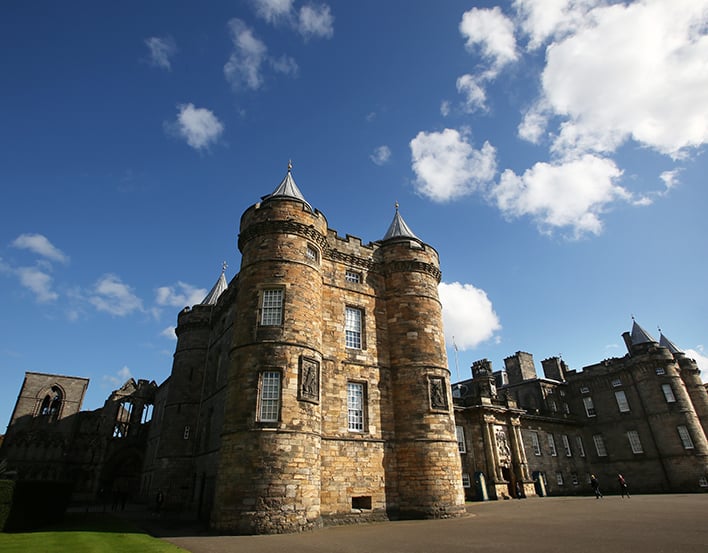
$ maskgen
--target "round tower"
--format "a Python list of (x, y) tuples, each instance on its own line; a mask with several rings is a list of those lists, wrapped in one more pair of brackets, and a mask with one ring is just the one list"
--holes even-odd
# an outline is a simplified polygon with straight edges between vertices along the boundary
[(287, 175), (273, 193), (246, 211), (241, 218), (239, 244), (242, 257), (235, 300), (239, 323), (235, 325), (231, 348), (221, 449), (212, 526), (221, 531), (235, 533), (277, 533), (302, 531), (320, 525), (320, 445), (321, 419), (319, 386), (322, 355), (322, 285), (321, 260), (327, 233), (327, 222), (324, 216), (310, 207), (296, 186), (289, 166)]
[(193, 470), (192, 456), (200, 402), (200, 395), (210, 335), (210, 319), (212, 306), (199, 304), (192, 307), (185, 307), (178, 315), (178, 320), (176, 329), (177, 341), (163, 414), (161, 416), (162, 426), (156, 460), (160, 469), (153, 474), (151, 485), (151, 490), (161, 489), (165, 495), (165, 509), (182, 509), (187, 508), (193, 492), (183, 484), (191, 482)]
[(396, 206), (395, 217), (378, 250), (385, 279), (386, 300), (395, 423), (394, 447), (397, 470), (397, 501), (390, 503), (388, 511), (406, 518), (434, 518), (458, 516), (464, 513), (464, 496), (461, 479), (461, 464), (456, 437), (451, 391), (444, 340), (441, 305), (438, 294), (440, 275), (438, 253), (415, 236), (402, 219)]

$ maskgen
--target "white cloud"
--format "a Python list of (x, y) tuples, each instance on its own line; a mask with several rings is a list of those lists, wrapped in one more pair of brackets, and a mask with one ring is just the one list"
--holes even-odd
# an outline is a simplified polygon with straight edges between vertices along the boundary
[(236, 89), (244, 87), (254, 90), (259, 89), (263, 82), (261, 67), (267, 56), (267, 46), (255, 36), (253, 32), (242, 20), (235, 18), (229, 21), (228, 25), (234, 49), (228, 61), (224, 67), (224, 73), (228, 82)]
[(493, 179), (496, 172), (496, 150), (486, 141), (480, 150), (474, 149), (465, 136), (453, 129), (446, 129), (441, 132), (421, 132), (410, 142), (413, 170), (416, 174), (415, 187), (419, 193), (437, 202), (444, 202), (478, 192)]
[(38, 302), (43, 303), (54, 301), (59, 297), (57, 293), (52, 290), (52, 277), (48, 274), (37, 268), (31, 267), (20, 267), (14, 270), (20, 281), (21, 285), (33, 292)]
[(183, 282), (179, 281), (173, 286), (163, 286), (156, 289), (156, 303), (161, 306), (170, 306), (180, 308), (187, 306), (192, 306), (200, 303), (206, 296), (208, 292), (206, 289), (198, 288)]
[(106, 274), (99, 279), (94, 286), (89, 298), (89, 302), (99, 311), (103, 311), (118, 316), (125, 316), (130, 314), (135, 311), (143, 311), (142, 301), (135, 295), (130, 287), (122, 282), (118, 276), (110, 274)]
[(328, 5), (323, 4), (321, 5), (305, 5), (300, 9), (298, 17), (298, 25), (297, 30), (306, 40), (313, 37), (318, 38), (331, 38), (334, 33), (334, 18)]
[(293, 9), (293, 0), (253, 0), (255, 10), (257, 15), (269, 23), (275, 24), (291, 16)]
[(702, 345), (698, 345), (695, 349), (688, 349), (684, 352), (686, 356), (695, 360), (698, 366), (701, 371), (701, 377), (704, 382), (708, 381), (708, 357), (706, 354), (705, 349)]
[(386, 164), (390, 160), (391, 156), (391, 151), (389, 147), (385, 145), (383, 145), (376, 148), (370, 157), (373, 163), (380, 166)]
[(485, 109), (486, 105), (486, 91), (480, 84), (478, 79), (474, 76), (469, 74), (465, 74), (457, 79), (456, 85), (459, 93), (465, 96), (464, 106), (466, 111), (471, 113), (479, 109)]
[(167, 327), (161, 331), (160, 335), (171, 340), (175, 340), (176, 342), (177, 337), (175, 332), (177, 328), (173, 326), (169, 326)]
[(449, 100), (445, 100), (441, 102), (440, 111), (440, 112), (443, 117), (447, 117), (450, 114), (451, 110), (451, 106)]
[(452, 345), (454, 341), (458, 348), (462, 350), (472, 349), (495, 336), (495, 333), (501, 330), (501, 324), (486, 293), (470, 284), (463, 284), (458, 282), (448, 283), (441, 282), (438, 287), (440, 299), (443, 307), (443, 319), (446, 344)]
[(667, 171), (660, 173), (660, 178), (663, 182), (666, 188), (665, 192), (669, 191), (679, 184), (679, 176), (682, 170), (678, 169)]
[(122, 368), (117, 371), (115, 375), (103, 375), (103, 381), (104, 383), (112, 386), (119, 387), (132, 378), (132, 374), (130, 370), (127, 366), (123, 366)]
[(64, 253), (53, 245), (44, 235), (28, 233), (19, 236), (13, 241), (11, 245), (16, 248), (29, 250), (34, 253), (53, 261), (59, 262), (64, 264), (68, 263), (69, 259)]
[(708, 56), (708, 0), (645, 0), (628, 4), (600, 5), (589, 11), (582, 26), (561, 40), (550, 45), (547, 51), (547, 63), (542, 76), (543, 98), (555, 113), (564, 118), (552, 150), (562, 156), (577, 156), (587, 151), (613, 152), (629, 139), (674, 158), (681, 158), (691, 149), (708, 142)]
[(466, 48), (472, 52), (479, 48), (483, 57), (492, 62), (492, 70), (496, 72), (506, 65), (516, 60), (518, 56), (516, 46), (513, 22), (501, 12), (499, 6), (491, 9), (482, 9), (474, 8), (464, 13), (459, 28), (460, 32), (466, 39)]
[(497, 186), (491, 190), (490, 195), (502, 212), (509, 217), (531, 216), (542, 230), (547, 232), (557, 228), (571, 227), (576, 238), (588, 233), (599, 234), (603, 228), (599, 216), (609, 204), (619, 199), (628, 201), (631, 196), (626, 190), (614, 183), (622, 174), (613, 160), (587, 155), (580, 159), (558, 164), (537, 163), (520, 177), (510, 170), (504, 171)]
[(521, 31), (529, 37), (527, 48), (533, 50), (539, 48), (543, 43), (552, 38), (559, 38), (573, 31), (587, 22), (588, 11), (598, 4), (598, 0), (545, 0), (541, 3), (537, 0), (514, 0), (513, 5), (516, 10)]
[(171, 71), (171, 57), (176, 53), (177, 49), (174, 40), (170, 37), (150, 37), (144, 41), (150, 52), (150, 56), (149, 60), (152, 65)]
[(296, 75), (299, 71), (299, 67), (295, 60), (291, 57), (284, 55), (277, 59), (269, 59), (269, 62), (274, 71), (281, 74), (290, 75)]
[(216, 143), (223, 132), (224, 126), (214, 114), (210, 110), (203, 108), (195, 108), (194, 104), (189, 103), (178, 106), (179, 111), (174, 126), (178, 135), (185, 139), (192, 148), (199, 150), (204, 148), (208, 148), (211, 144)]

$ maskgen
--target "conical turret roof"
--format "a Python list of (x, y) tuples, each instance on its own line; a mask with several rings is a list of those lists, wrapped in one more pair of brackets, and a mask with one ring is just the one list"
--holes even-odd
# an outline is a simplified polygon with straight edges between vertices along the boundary
[(399, 212), (399, 206), (396, 201), (395, 208), (395, 213), (394, 218), (383, 239), (385, 241), (394, 238), (412, 238), (418, 240), (420, 240), (406, 224)]
[(685, 353), (677, 347), (672, 341), (667, 338), (661, 332), (660, 337), (659, 345), (668, 349), (673, 355)]
[(228, 285), (225, 276), (226, 264), (224, 261), (221, 274), (214, 286), (201, 303), (200, 305), (214, 305), (217, 303), (218, 299), (223, 292), (228, 288)]
[(311, 206), (305, 199), (302, 193), (296, 184), (291, 174), (292, 166), (292, 162), (288, 162), (288, 167), (287, 174), (275, 190), (269, 195), (264, 197), (263, 200), (267, 199), (279, 197), (293, 198), (301, 201), (311, 210), (312, 210)]
[(637, 344), (656, 342), (656, 340), (645, 330), (635, 321), (633, 319), (633, 324), (631, 332), (631, 341), (633, 345), (639, 345)]

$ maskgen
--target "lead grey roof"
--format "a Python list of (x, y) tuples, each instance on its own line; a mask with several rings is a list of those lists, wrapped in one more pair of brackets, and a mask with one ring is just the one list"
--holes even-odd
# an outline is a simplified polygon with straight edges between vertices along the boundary
[(652, 342), (657, 342), (654, 338), (635, 321), (633, 323), (631, 334), (631, 340), (633, 345)]
[(219, 278), (211, 290), (204, 299), (201, 303), (201, 305), (214, 305), (217, 303), (218, 299), (223, 292), (228, 288), (228, 285), (225, 276), (225, 265)]
[(659, 341), (660, 346), (667, 348), (673, 355), (683, 353), (674, 343), (667, 338), (661, 332), (660, 337), (660, 343)]
[(292, 167), (292, 163), (288, 163), (288, 167), (287, 174), (275, 190), (269, 195), (264, 197), (263, 200), (275, 197), (284, 197), (293, 198), (301, 201), (311, 210), (312, 210), (311, 206), (305, 199), (302, 193), (297, 186), (291, 174)]
[(396, 209), (394, 218), (383, 239), (384, 241), (393, 238), (405, 237), (420, 240), (407, 225), (400, 214), (398, 203), (396, 203), (395, 208)]

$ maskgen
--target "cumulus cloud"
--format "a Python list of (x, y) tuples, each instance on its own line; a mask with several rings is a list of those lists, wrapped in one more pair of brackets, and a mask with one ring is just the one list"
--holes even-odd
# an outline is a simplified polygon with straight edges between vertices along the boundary
[(89, 296), (89, 302), (99, 311), (103, 311), (116, 316), (125, 316), (137, 311), (142, 311), (143, 307), (140, 298), (136, 296), (130, 287), (126, 284), (122, 282), (118, 276), (111, 274), (106, 274), (100, 278), (95, 284)]
[(413, 167), (416, 177), (414, 184), (417, 192), (437, 202), (444, 202), (472, 194), (481, 190), (493, 179), (496, 172), (496, 151), (488, 142), (484, 143), (481, 149), (477, 150), (470, 144), (466, 136), (454, 129), (447, 128), (440, 132), (420, 132), (410, 143)]
[(253, 2), (255, 9), (257, 15), (269, 23), (274, 24), (278, 23), (290, 17), (293, 11), (293, 0), (254, 0)]
[(473, 52), (479, 50), (484, 58), (490, 61), (492, 65), (492, 71), (496, 72), (506, 65), (516, 60), (518, 56), (513, 23), (511, 19), (504, 15), (498, 6), (491, 9), (482, 9), (474, 8), (464, 13), (459, 28), (460, 32), (466, 40), (466, 48)]
[(40, 234), (27, 233), (19, 236), (12, 242), (12, 246), (19, 249), (26, 249), (51, 261), (59, 262), (64, 264), (68, 263), (69, 259), (61, 250), (57, 248), (44, 236)]
[(298, 21), (297, 30), (306, 40), (312, 38), (331, 38), (334, 33), (334, 18), (328, 5), (306, 5), (301, 8), (298, 15)]
[(178, 281), (174, 286), (163, 286), (156, 289), (156, 303), (161, 306), (170, 306), (180, 308), (187, 306), (192, 306), (200, 303), (206, 296), (208, 292), (206, 289), (198, 288), (184, 282)]
[(448, 283), (441, 282), (438, 287), (440, 299), (443, 307), (443, 320), (446, 343), (453, 344), (453, 338), (456, 345), (461, 350), (472, 349), (484, 342), (494, 337), (497, 332), (501, 330), (501, 324), (486, 293), (470, 284), (463, 284), (458, 282)]
[(505, 215), (511, 218), (529, 216), (535, 220), (541, 230), (547, 232), (556, 228), (567, 227), (572, 228), (574, 237), (579, 237), (587, 233), (600, 234), (602, 227), (600, 215), (610, 204), (619, 199), (630, 200), (631, 194), (616, 183), (622, 173), (613, 160), (587, 155), (580, 159), (558, 164), (537, 163), (522, 175), (517, 175), (511, 170), (504, 171), (498, 184), (490, 190), (490, 196)]
[(45, 303), (55, 301), (59, 297), (57, 293), (52, 290), (52, 284), (53, 280), (51, 275), (35, 267), (20, 267), (14, 270), (20, 281), (21, 285), (33, 292), (37, 301), (41, 303)]
[(698, 366), (701, 371), (701, 377), (704, 382), (708, 381), (708, 356), (703, 345), (699, 345), (694, 349), (688, 349), (684, 352), (686, 356), (695, 360)]
[(681, 158), (691, 149), (708, 142), (708, 49), (708, 2), (704, 0), (645, 0), (628, 4), (598, 5), (587, 12), (582, 24), (548, 47), (546, 63), (541, 79), (543, 100), (563, 120), (553, 144), (553, 151), (559, 155), (578, 155), (588, 151), (613, 152), (629, 139), (673, 158)]
[(385, 164), (390, 160), (391, 156), (391, 151), (389, 147), (385, 145), (383, 145), (376, 148), (370, 156), (370, 160), (377, 165), (381, 166)]
[(171, 340), (175, 340), (175, 342), (177, 338), (176, 333), (176, 327), (172, 326), (168, 326), (160, 332), (160, 335)]
[(466, 112), (473, 112), (479, 109), (484, 109), (486, 106), (486, 92), (479, 79), (474, 76), (469, 74), (465, 74), (457, 79), (456, 87), (459, 93), (464, 95), (465, 98), (464, 105)]
[(151, 65), (171, 71), (171, 59), (177, 50), (174, 40), (170, 37), (151, 37), (144, 40), (149, 50), (149, 61)]
[(168, 127), (179, 136), (187, 141), (188, 145), (197, 150), (204, 149), (217, 142), (224, 131), (224, 127), (220, 120), (209, 110), (205, 108), (197, 108), (191, 103), (178, 106), (178, 114), (175, 123)]
[(103, 375), (103, 382), (106, 384), (117, 387), (121, 386), (130, 379), (132, 378), (132, 374), (130, 370), (126, 365), (121, 368), (113, 375)]
[(267, 55), (267, 47), (241, 19), (234, 18), (227, 22), (233, 45), (233, 50), (224, 68), (225, 77), (235, 90), (244, 87), (254, 90), (259, 89), (263, 82), (262, 67)]

